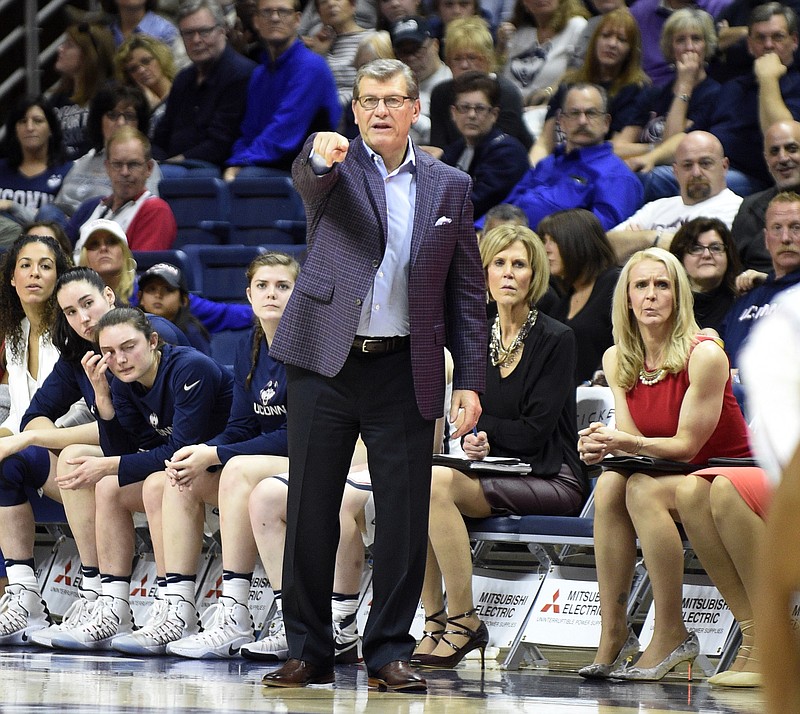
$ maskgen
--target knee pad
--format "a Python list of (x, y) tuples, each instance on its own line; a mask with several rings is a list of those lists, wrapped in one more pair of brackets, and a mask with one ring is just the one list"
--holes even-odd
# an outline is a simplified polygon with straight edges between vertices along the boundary
[(0, 462), (0, 507), (20, 505), (29, 501), (27, 490), (36, 490), (42, 487), (47, 480), (50, 468), (49, 451), (40, 447), (29, 447), (18, 453), (10, 456)]

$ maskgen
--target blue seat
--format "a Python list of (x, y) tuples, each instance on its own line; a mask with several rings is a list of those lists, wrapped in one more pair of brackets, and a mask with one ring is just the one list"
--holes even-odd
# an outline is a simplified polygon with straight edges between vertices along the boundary
[(160, 251), (132, 251), (137, 264), (136, 272), (138, 277), (152, 266), (161, 263), (167, 263), (179, 268), (183, 273), (187, 283), (187, 287), (190, 292), (194, 292), (198, 289), (196, 285), (195, 266), (187, 253), (182, 250), (164, 250)]
[(303, 203), (293, 186), (291, 179), (287, 177), (256, 177), (252, 178), (238, 178), (229, 184), (231, 205), (229, 243), (250, 245), (265, 244), (300, 244), (305, 242), (305, 213)]
[(226, 240), (230, 215), (230, 196), (226, 182), (219, 178), (190, 176), (183, 178), (163, 178), (159, 185), (160, 195), (170, 206), (175, 216), (178, 229), (175, 247), (181, 247), (187, 244), (220, 244)]
[(185, 250), (194, 266), (196, 288), (200, 295), (206, 299), (224, 302), (244, 302), (247, 285), (246, 270), (252, 260), (258, 255), (267, 252), (263, 246), (255, 245), (246, 246), (242, 245), (186, 245)]
[(234, 365), (237, 345), (245, 334), (250, 330), (222, 330), (211, 335), (210, 345), (211, 347), (211, 357), (219, 363), (228, 366), (232, 368)]

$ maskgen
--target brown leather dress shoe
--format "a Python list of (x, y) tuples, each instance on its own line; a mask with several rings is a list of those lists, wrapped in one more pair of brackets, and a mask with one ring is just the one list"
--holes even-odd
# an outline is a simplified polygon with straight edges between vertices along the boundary
[(281, 668), (265, 675), (262, 679), (262, 684), (270, 687), (297, 688), (312, 684), (328, 684), (333, 683), (335, 678), (333, 668), (327, 668), (297, 659), (289, 659)]
[(406, 661), (398, 660), (390, 662), (373, 674), (369, 674), (368, 686), (383, 691), (416, 692), (427, 692), (427, 682)]

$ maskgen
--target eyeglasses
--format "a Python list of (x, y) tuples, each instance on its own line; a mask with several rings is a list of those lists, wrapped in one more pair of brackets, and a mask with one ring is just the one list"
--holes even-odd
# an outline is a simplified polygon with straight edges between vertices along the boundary
[(141, 59), (138, 63), (136, 62), (130, 64), (125, 67), (125, 71), (129, 74), (132, 74), (139, 69), (141, 69), (149, 67), (155, 59), (152, 55)]
[(108, 164), (111, 169), (116, 172), (121, 172), (124, 168), (131, 172), (142, 170), (147, 165), (146, 162), (136, 161), (130, 161), (126, 162), (122, 161), (109, 161)]
[(406, 100), (414, 101), (416, 98), (408, 96), (393, 95), (383, 97), (367, 96), (357, 98), (357, 100), (361, 107), (367, 110), (373, 110), (377, 108), (382, 99), (385, 107), (389, 109), (397, 109), (401, 108)]
[(256, 14), (266, 20), (271, 20), (276, 15), (279, 20), (284, 21), (288, 19), (297, 12), (293, 9), (285, 8), (265, 8), (258, 10)]
[(576, 109), (571, 109), (569, 110), (565, 110), (561, 112), (561, 116), (573, 120), (578, 120), (582, 115), (586, 117), (587, 121), (592, 122), (599, 120), (602, 117), (606, 116), (606, 112), (601, 111), (597, 109), (590, 109), (586, 110)]
[(459, 103), (454, 105), (453, 105), (455, 109), (459, 114), (466, 115), (471, 112), (475, 113), (477, 117), (482, 118), (486, 116), (492, 110), (491, 106), (480, 104)]
[(687, 252), (692, 255), (699, 256), (703, 254), (707, 250), (712, 255), (722, 255), (725, 251), (725, 247), (723, 243), (719, 242), (715, 242), (708, 245), (704, 245), (697, 243), (695, 243), (688, 248)]
[(190, 40), (196, 35), (197, 35), (204, 40), (208, 39), (216, 29), (221, 26), (217, 24), (209, 27), (196, 28), (192, 29), (180, 30), (180, 35), (183, 40)]
[(122, 118), (125, 123), (136, 123), (138, 120), (138, 115), (134, 112), (123, 112), (112, 110), (106, 112), (104, 116), (112, 122), (116, 123)]

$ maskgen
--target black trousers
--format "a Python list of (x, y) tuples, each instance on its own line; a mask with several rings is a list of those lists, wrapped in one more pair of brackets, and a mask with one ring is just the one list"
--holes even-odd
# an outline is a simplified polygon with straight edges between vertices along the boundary
[(434, 421), (423, 419), (415, 401), (409, 350), (381, 356), (350, 355), (340, 373), (331, 379), (293, 366), (287, 366), (288, 388), (287, 408), (290, 469), (283, 575), (283, 609), (290, 656), (324, 666), (333, 665), (334, 653), (330, 602), (339, 532), (339, 512), (346, 476), (359, 432), (366, 445), (376, 511), (372, 607), (363, 637), (363, 656), (369, 672), (375, 672), (390, 661), (409, 659), (415, 645), (409, 631), (419, 600), (425, 570)]

